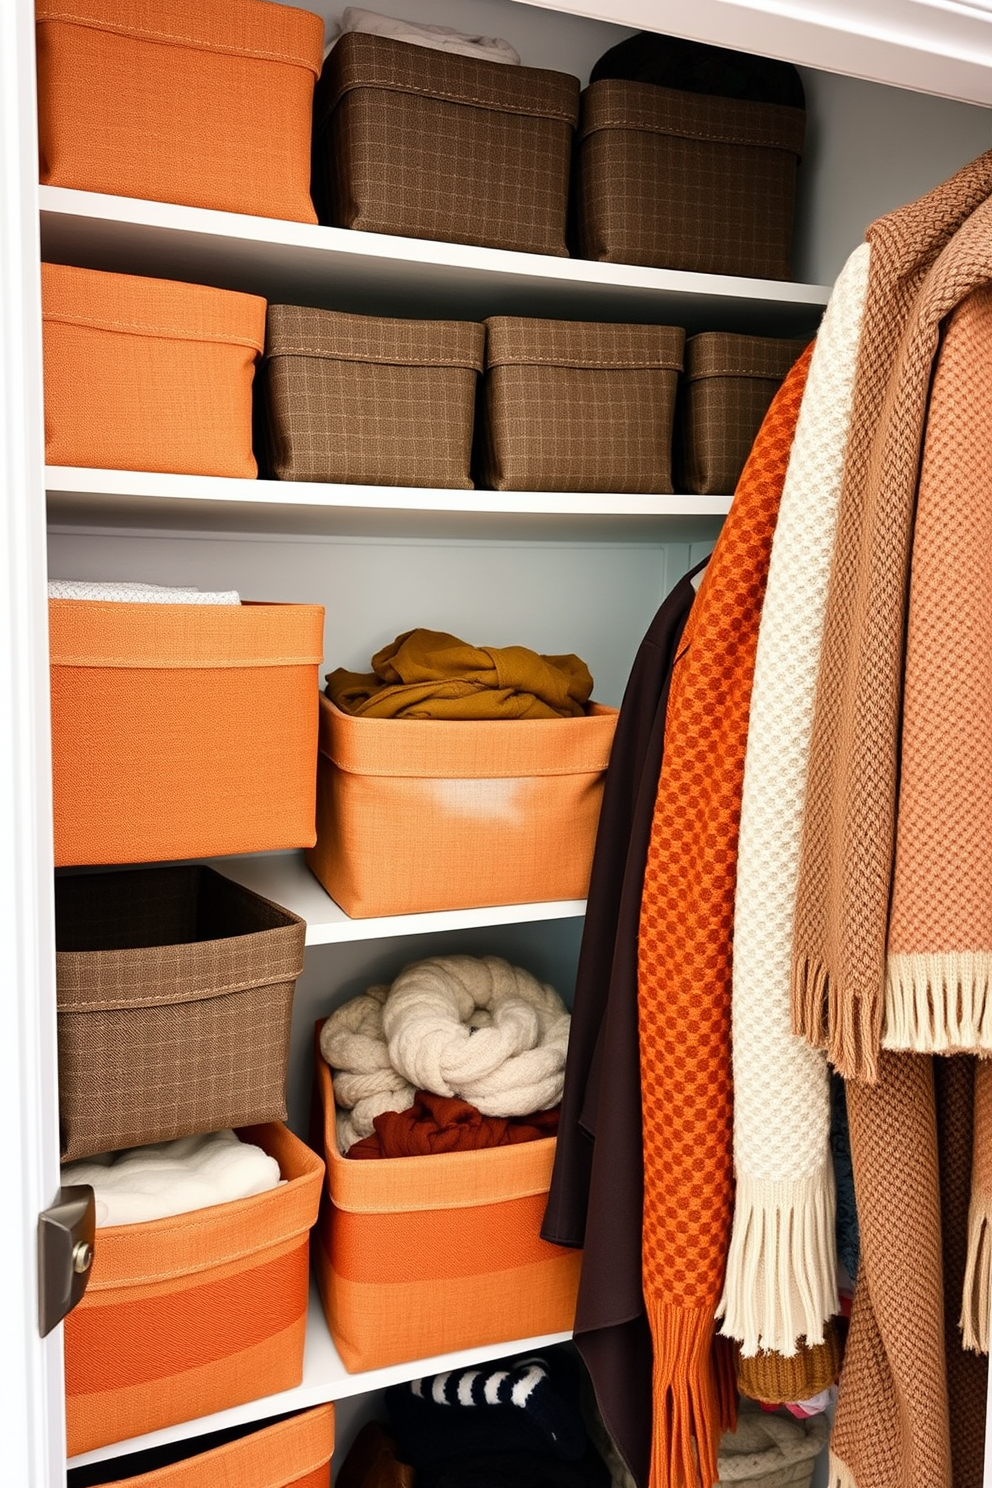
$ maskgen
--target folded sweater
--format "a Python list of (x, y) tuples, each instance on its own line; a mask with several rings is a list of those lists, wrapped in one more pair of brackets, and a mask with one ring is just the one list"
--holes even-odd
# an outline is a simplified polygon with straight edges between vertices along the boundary
[(78, 600), (131, 603), (176, 604), (208, 604), (239, 605), (241, 600), (237, 591), (200, 591), (191, 587), (164, 587), (140, 582), (75, 580), (71, 579), (49, 579), (48, 584), (48, 599), (53, 600)]
[(346, 1154), (349, 1158), (368, 1159), (418, 1156), (475, 1150), (512, 1145), (556, 1135), (560, 1107), (517, 1118), (487, 1117), (462, 1099), (440, 1096), (428, 1091), (417, 1091), (411, 1108), (398, 1112), (386, 1111), (373, 1118), (374, 1132), (351, 1146)]
[(395, 18), (359, 7), (350, 6), (345, 9), (339, 28), (325, 48), (325, 58), (342, 34), (351, 31), (379, 35), (425, 47), (464, 56), (501, 63), (519, 64), (520, 56), (509, 43), (499, 38), (464, 33), (444, 26), (432, 25)]
[(90, 1184), (95, 1190), (97, 1227), (143, 1223), (255, 1195), (276, 1187), (281, 1180), (278, 1162), (256, 1146), (241, 1141), (231, 1129), (92, 1157), (62, 1166), (62, 1184)]
[(378, 718), (465, 719), (516, 719), (563, 718), (584, 716), (594, 683), (585, 662), (573, 655), (541, 655), (523, 646), (477, 648), (449, 634), (420, 628), (402, 634), (372, 657), (372, 674), (353, 673), (340, 668), (327, 675), (327, 694), (338, 709), (353, 715)]

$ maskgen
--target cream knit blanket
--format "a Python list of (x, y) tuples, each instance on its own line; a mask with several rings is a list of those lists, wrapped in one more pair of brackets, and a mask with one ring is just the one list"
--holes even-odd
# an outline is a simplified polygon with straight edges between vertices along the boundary
[(341, 1007), (326, 1020), (321, 1031), (320, 1050), (334, 1072), (335, 1099), (338, 1106), (337, 1139), (341, 1152), (372, 1131), (375, 1115), (409, 1108), (417, 1088), (466, 1101), (488, 1116), (526, 1116), (558, 1104), (562, 1094), (570, 1017), (556, 990), (495, 955), (478, 958), (462, 955), (429, 958), (406, 967), (390, 987), (377, 986)]
[(791, 1357), (801, 1335), (812, 1345), (823, 1342), (823, 1323), (838, 1310), (835, 1270), (835, 1190), (829, 1147), (830, 1099), (826, 1057), (792, 1034), (790, 998), (792, 935), (814, 698), (868, 270), (869, 248), (864, 244), (853, 253), (837, 281), (816, 342), (776, 526), (758, 641), (742, 794), (733, 955), (733, 1016), (735, 1212), (721, 1312), (724, 1333), (740, 1341), (746, 1357), (764, 1348)]

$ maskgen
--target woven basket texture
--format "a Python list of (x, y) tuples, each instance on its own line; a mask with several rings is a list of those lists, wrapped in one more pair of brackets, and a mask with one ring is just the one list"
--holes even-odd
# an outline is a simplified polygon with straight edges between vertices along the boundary
[(257, 474), (251, 439), (252, 387), (256, 357), (263, 347), (266, 302), (261, 297), (199, 285), (43, 263), (42, 288), (46, 459), (49, 464), (252, 478)]
[(458, 721), (376, 719), (348, 716), (322, 695), (317, 790), (318, 839), (306, 856), (310, 869), (351, 918), (585, 897), (608, 762), (617, 711), (593, 703), (586, 718)]
[(41, 182), (58, 186), (313, 223), (317, 219), (309, 195), (309, 160), (313, 90), (321, 62), (323, 30), (320, 17), (300, 7), (236, 0), (86, 0), (68, 7), (58, 0), (40, 0), (36, 8)]
[(789, 278), (797, 169), (804, 134), (805, 112), (788, 106), (714, 97), (617, 79), (602, 79), (584, 90), (578, 139), (577, 228), (579, 256), (594, 260), (780, 280)]
[(68, 1159), (285, 1117), (286, 1066), (294, 985), (303, 965), (305, 923), (296, 916), (204, 866), (180, 866), (63, 877), (56, 881), (59, 1084), (63, 1155)]
[(351, 1161), (337, 1152), (332, 1077), (317, 1045), (314, 1137), (326, 1153), (327, 1174), (314, 1245), (314, 1266), (330, 1331), (348, 1371), (381, 1367), (451, 1351), (572, 1329), (581, 1252), (542, 1241), (540, 1232), (556, 1147), (555, 1137), (498, 1148), (376, 1161)]
[(680, 488), (699, 494), (732, 494), (769, 405), (787, 373), (804, 348), (806, 341), (706, 331), (687, 340), (679, 424)]
[(678, 376), (682, 366), (684, 331), (675, 327), (557, 321), (516, 317), (496, 317), (488, 319), (483, 426), (479, 443), (481, 479), (495, 490), (594, 491), (642, 494), (672, 492), (672, 431)]
[(482, 365), (484, 330), (480, 324), (372, 317), (274, 304), (269, 307), (264, 381), (271, 469), (277, 479), (472, 489), (470, 462), (477, 384)]
[(68, 1488), (331, 1488), (330, 1461), (334, 1447), (334, 1404), (328, 1403), (259, 1429), (255, 1424), (230, 1428), (188, 1441), (175, 1442), (118, 1457), (110, 1461), (69, 1470)]
[(370, 231), (566, 256), (565, 229), (571, 149), (578, 112), (579, 82), (571, 75), (448, 54), (379, 36), (348, 33), (333, 47), (316, 92), (312, 192), (321, 223)]
[[(302, 1379), (309, 1287), (309, 1234), (317, 1216), (324, 1166), (319, 1157), (279, 1122), (240, 1128), (241, 1139), (259, 1146), (277, 1161), (283, 1182), (264, 1193), (151, 1222), (99, 1229), (87, 1293), (65, 1321), (66, 1448), (72, 1456), (298, 1386)], [(225, 1481), (242, 1487), (243, 1479), (217, 1476), (210, 1478), (211, 1487)]]

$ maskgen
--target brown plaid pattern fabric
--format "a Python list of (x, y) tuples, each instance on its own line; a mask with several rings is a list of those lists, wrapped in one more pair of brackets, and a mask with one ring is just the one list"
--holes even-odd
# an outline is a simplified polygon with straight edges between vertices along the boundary
[(579, 255), (594, 260), (776, 279), (789, 279), (797, 167), (803, 144), (805, 114), (802, 109), (701, 95), (617, 79), (602, 79), (584, 90), (578, 139), (577, 222)]
[(269, 305), (264, 387), (271, 473), (283, 480), (471, 489), (470, 463), (477, 379), (482, 369), (484, 330), (480, 324), (370, 317), (292, 306)]
[(684, 330), (674, 327), (557, 321), (516, 317), (494, 317), (486, 321), (487, 343), (480, 475), (496, 490), (595, 491), (643, 494), (672, 492), (671, 449), (675, 397), (684, 344)]
[(706, 331), (687, 340), (679, 426), (679, 483), (689, 492), (704, 494), (732, 494), (769, 405), (787, 373), (804, 349), (806, 341)]
[(205, 867), (183, 866), (61, 877), (56, 884), (58, 1047), (63, 1156), (69, 1159), (236, 1126), (285, 1119), (286, 1066), (294, 985), (303, 965), (305, 923), (296, 916)]
[(335, 44), (326, 64), (316, 93), (312, 191), (321, 223), (370, 231), (566, 256), (565, 226), (572, 138), (578, 115), (579, 81), (571, 75), (452, 55), (377, 36), (348, 32)]

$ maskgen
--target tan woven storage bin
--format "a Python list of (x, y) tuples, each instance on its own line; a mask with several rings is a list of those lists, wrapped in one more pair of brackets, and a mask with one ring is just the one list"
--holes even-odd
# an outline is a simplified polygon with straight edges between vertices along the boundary
[(682, 484), (688, 492), (703, 494), (732, 494), (758, 431), (774, 395), (807, 342), (708, 331), (687, 340), (680, 426)]
[(203, 866), (182, 866), (60, 877), (56, 882), (59, 1085), (63, 1156), (68, 1159), (237, 1126), (284, 1119), (287, 1053), (294, 986), (303, 966), (305, 923), (297, 916)]
[(618, 79), (601, 79), (584, 90), (578, 139), (577, 220), (579, 254), (588, 259), (664, 268), (777, 279), (789, 279), (797, 168), (804, 137), (805, 111), (794, 107), (703, 95)]
[(336, 43), (326, 63), (316, 91), (312, 192), (321, 223), (378, 232), (566, 256), (565, 229), (572, 138), (578, 115), (579, 81), (570, 75), (454, 55), (379, 36), (348, 32)]
[(487, 320), (486, 372), (480, 473), (485, 484), (497, 490), (594, 491), (626, 493), (667, 493), (673, 490), (671, 456), (675, 398), (684, 345), (684, 330), (674, 327), (558, 321), (515, 317), (495, 317)]
[(477, 380), (482, 368), (484, 330), (481, 324), (372, 317), (275, 304), (268, 310), (265, 389), (271, 468), (277, 479), (471, 489), (470, 461)]
[(366, 718), (345, 714), (322, 694), (318, 775), (318, 840), (306, 858), (313, 872), (346, 914), (356, 918), (457, 908), (576, 898), (586, 895), (605, 776), (617, 712), (594, 703), (586, 718), (474, 721)]

